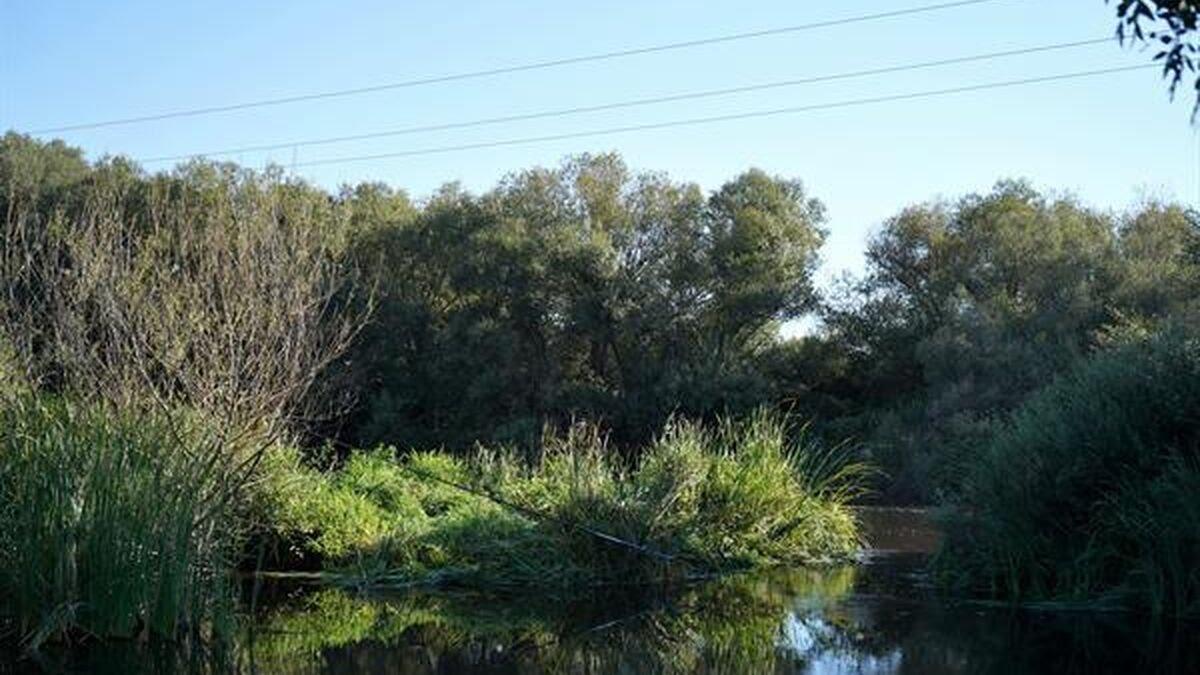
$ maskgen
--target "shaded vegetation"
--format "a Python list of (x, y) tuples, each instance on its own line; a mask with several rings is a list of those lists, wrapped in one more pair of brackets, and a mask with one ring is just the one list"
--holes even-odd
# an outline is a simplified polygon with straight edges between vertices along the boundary
[[(862, 440), (871, 456), (892, 478), (885, 495), (895, 501), (927, 502), (958, 495), (961, 469), (975, 462), (998, 422), (1058, 374), (1130, 337), (1152, 334), (1167, 321), (1184, 322), (1196, 316), (1200, 287), (1200, 220), (1179, 206), (1150, 202), (1121, 218), (1087, 209), (1068, 197), (1048, 197), (1019, 182), (1002, 182), (988, 195), (972, 195), (950, 204), (936, 203), (911, 207), (884, 223), (868, 244), (866, 276), (846, 282), (824, 309), (825, 332), (787, 355), (798, 380), (787, 388), (799, 392), (798, 408), (827, 409), (825, 428), (834, 435), (851, 435)], [(806, 380), (817, 386), (805, 391)]]
[(964, 501), (972, 510), (952, 519), (937, 567), (950, 583), (1004, 597), (1027, 601), (1084, 601), (1105, 605), (1145, 608), (1156, 614), (1191, 615), (1200, 614), (1200, 414), (1200, 344), (1195, 337), (1169, 333), (1103, 354), (1062, 377), (1029, 400), (998, 433), (968, 471), (964, 483)]
[(476, 442), (536, 447), (546, 423), (561, 426), (578, 417), (604, 423), (619, 447), (636, 447), (648, 442), (672, 413), (696, 418), (748, 412), (770, 399), (770, 387), (754, 366), (754, 356), (773, 341), (778, 322), (802, 315), (817, 303), (811, 277), (822, 240), (823, 207), (797, 182), (750, 170), (705, 196), (695, 184), (676, 182), (661, 174), (635, 174), (615, 155), (583, 155), (567, 159), (560, 168), (522, 171), (505, 178), (494, 190), (475, 196), (449, 184), (417, 208), (403, 194), (367, 185), (342, 194), (353, 212), (368, 208), (372, 224), (353, 244), (355, 254), (378, 278), (378, 313), (349, 358), (361, 367), (357, 385), (361, 408), (346, 424), (344, 438), (353, 445), (470, 449)]

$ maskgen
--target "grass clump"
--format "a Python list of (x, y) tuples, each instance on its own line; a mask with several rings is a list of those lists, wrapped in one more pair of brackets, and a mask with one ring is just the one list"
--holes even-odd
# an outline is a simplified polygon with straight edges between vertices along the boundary
[(858, 489), (863, 468), (843, 462), (806, 439), (791, 440), (786, 420), (761, 412), (742, 422), (724, 421), (714, 429), (683, 421), (672, 422), (632, 468), (622, 463), (594, 427), (578, 426), (546, 440), (543, 457), (532, 465), (504, 452), (482, 450), (469, 459), (422, 451), (393, 461), (388, 450), (352, 454), (340, 470), (324, 473), (303, 467), (293, 456), (273, 480), (292, 488), (277, 488), (273, 519), (279, 534), (322, 556), (326, 567), (381, 581), (442, 582), (472, 585), (555, 586), (646, 581), (782, 563), (823, 563), (849, 559), (859, 547), (857, 524), (846, 505)]
[(1098, 355), (1035, 395), (1000, 431), (965, 477), (964, 508), (949, 520), (945, 544), (935, 563), (943, 579), (952, 586), (1022, 601), (1078, 601), (1144, 609), (1158, 614), (1193, 615), (1200, 613), (1200, 424), (1200, 340), (1177, 333), (1168, 333)]
[(175, 637), (184, 632), (209, 632), (226, 624), (233, 597), (228, 575), (233, 544), (232, 510), (224, 498), (223, 485), (210, 458), (181, 446), (179, 431), (162, 420), (69, 403), (55, 398), (26, 396), (6, 400), (0, 407), (0, 600), (0, 614), (5, 614), (32, 648), (43, 641), (83, 633), (107, 637), (160, 636)]

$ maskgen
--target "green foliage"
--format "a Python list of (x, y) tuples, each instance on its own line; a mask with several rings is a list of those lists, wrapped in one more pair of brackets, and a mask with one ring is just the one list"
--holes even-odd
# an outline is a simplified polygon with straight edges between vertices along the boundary
[(937, 561), (944, 578), (955, 585), (1020, 600), (1089, 600), (1145, 607), (1157, 613), (1184, 615), (1200, 612), (1200, 519), (1196, 519), (1196, 491), (1200, 475), (1200, 341), (1172, 332), (1098, 355), (1032, 397), (999, 432), (966, 473), (963, 498), (966, 511), (951, 520), (945, 547)]
[(148, 635), (174, 637), (184, 632), (207, 633), (226, 625), (233, 597), (229, 574), (236, 545), (237, 527), (220, 481), (207, 457), (192, 453), (178, 429), (162, 420), (117, 414), (46, 398), (23, 397), (9, 400), (0, 408), (0, 594), (4, 601), (0, 613), (15, 622), (30, 646), (80, 630), (102, 637)]
[(560, 168), (523, 171), (505, 178), (496, 189), (477, 197), (447, 185), (417, 213), (401, 210), (355, 241), (356, 257), (380, 260), (377, 319), (350, 358), (362, 366), (363, 405), (353, 435), (356, 443), (465, 449), (478, 442), (536, 448), (544, 423), (562, 423), (575, 416), (606, 421), (618, 445), (645, 444), (673, 411), (697, 417), (748, 411), (768, 400), (768, 383), (755, 371), (753, 356), (769, 342), (778, 321), (798, 316), (816, 306), (811, 278), (822, 239), (823, 208), (798, 183), (749, 170), (705, 199), (697, 187), (656, 174), (633, 174), (616, 155), (582, 156), (567, 159)]
[(371, 456), (354, 457), (344, 476), (346, 486), (361, 485), (360, 492), (329, 480), (319, 472), (304, 465), (298, 452), (291, 448), (276, 447), (267, 451), (262, 470), (264, 478), (257, 491), (264, 503), (259, 508), (271, 514), (272, 526), (290, 534), (306, 538), (306, 546), (316, 553), (333, 558), (348, 556), (354, 550), (368, 548), (399, 523), (393, 521), (379, 502), (392, 505), (399, 514), (404, 510), (391, 499), (390, 480), (395, 477), (382, 471), (364, 475), (363, 465), (373, 465)]
[(0, 140), (0, 183), (8, 188), (0, 193), (0, 213), (9, 213), (26, 209), (47, 211), (68, 201), (70, 192), (75, 190), (87, 175), (89, 168), (80, 149), (71, 147), (60, 140), (43, 143), (9, 130)]
[[(1157, 49), (1153, 60), (1161, 62), (1163, 78), (1168, 80), (1169, 92), (1173, 98), (1179, 85), (1189, 74), (1197, 69), (1197, 31), (1200, 9), (1190, 0), (1115, 0), (1118, 19), (1117, 34), (1122, 43), (1131, 42), (1152, 45)], [(1193, 122), (1200, 107), (1200, 97), (1193, 110)], [(1193, 87), (1200, 91), (1200, 79), (1197, 79)]]
[(1160, 320), (1186, 312), (1194, 302), (1200, 289), (1200, 227), (1195, 213), (1176, 205), (1151, 201), (1145, 204), (1138, 211), (1127, 216), (1118, 226), (1118, 245), (1122, 261), (1115, 273), (1117, 285), (1112, 304), (1121, 311), (1132, 314), (1131, 320), (1145, 319)]
[[(482, 195), (449, 184), (424, 201), (372, 182), (329, 193), (280, 173), (198, 161), (152, 176), (122, 158), (87, 163), (76, 148), (8, 133), (0, 142), (0, 391), (14, 399), (36, 394), (108, 401), (121, 415), (107, 422), (127, 435), (135, 410), (184, 409), (215, 431), (205, 475), (240, 504), (242, 480), (257, 474), (256, 511), (283, 541), (361, 579), (550, 585), (644, 579), (779, 562), (815, 562), (843, 557), (856, 546), (854, 524), (844, 508), (863, 472), (831, 462), (813, 438), (849, 439), (888, 474), (885, 500), (992, 500), (980, 477), (1002, 472), (989, 457), (1019, 435), (1046, 458), (1117, 452), (1118, 442), (1073, 435), (1033, 393), (1087, 359), (1131, 359), (1167, 325), (1200, 319), (1200, 218), (1177, 205), (1151, 202), (1122, 215), (1102, 213), (1014, 180), (953, 202), (913, 205), (885, 222), (867, 246), (867, 273), (822, 300), (812, 284), (825, 213), (799, 182), (749, 170), (709, 193), (657, 173), (634, 173), (616, 155), (570, 157), (561, 166), (516, 172)], [(1051, 595), (1127, 586), (1165, 613), (1191, 601), (1189, 506), (1194, 461), (1153, 461), (1150, 473), (1098, 473), (1096, 493), (1068, 498), (1073, 510), (1104, 516), (1089, 533), (1118, 545), (1084, 552), (1107, 561), (1068, 583), (1038, 572), (1008, 585)], [(1105, 392), (1078, 392), (1080, 423), (1149, 425)], [(386, 450), (330, 457), (337, 471), (312, 469), (312, 454), (282, 446), (326, 442), (445, 450), (394, 455)], [(778, 325), (819, 309), (822, 321), (813, 335), (780, 341)], [(815, 418), (801, 440), (779, 420), (755, 411), (766, 406)], [(1014, 498), (1011, 520), (1036, 528), (1046, 514)], [(1021, 406), (1047, 408), (1045, 424), (1002, 421)], [(1060, 549), (1047, 538), (1020, 555), (1016, 570)], [(199, 454), (184, 450), (163, 465), (186, 474)], [(19, 485), (24, 466), (4, 456), (0, 470)], [(130, 478), (129, 508), (140, 508), (141, 478)], [(1148, 404), (1169, 408), (1171, 392), (1153, 389)], [(281, 435), (280, 446), (261, 458), (253, 446)], [(70, 603), (46, 611), (70, 624)], [(89, 407), (85, 426), (104, 426)], [(48, 481), (65, 471), (49, 461)], [(1131, 370), (1113, 381), (1139, 382)]]
[(785, 422), (763, 412), (739, 423), (725, 421), (712, 431), (690, 423), (672, 422), (628, 472), (594, 427), (577, 427), (545, 441), (545, 455), (531, 467), (510, 454), (482, 451), (470, 461), (439, 453), (414, 453), (394, 462), (382, 451), (352, 454), (342, 469), (323, 475), (300, 465), (282, 449), (269, 470), (273, 477), (267, 491), (273, 523), (281, 537), (300, 541), (337, 570), (378, 583), (425, 581), (491, 586), (508, 585), (570, 586), (579, 584), (626, 582), (782, 563), (822, 563), (848, 559), (858, 548), (858, 529), (845, 503), (857, 496), (863, 469), (807, 440), (789, 441)]
[(801, 383), (811, 382), (825, 407), (842, 410), (841, 419), (824, 427), (830, 432), (858, 437), (891, 478), (888, 498), (924, 502), (957, 491), (956, 464), (969, 459), (990, 435), (994, 420), (1021, 404), (1030, 394), (1098, 348), (1108, 348), (1122, 332), (1153, 333), (1163, 322), (1193, 313), (1200, 293), (1200, 259), (1193, 254), (1200, 237), (1197, 221), (1180, 207), (1151, 202), (1120, 218), (1086, 209), (1070, 198), (1050, 198), (1019, 182), (1001, 182), (989, 195), (969, 195), (956, 203), (912, 207), (886, 222), (867, 247), (868, 276), (848, 286), (826, 307), (822, 350), (842, 364), (832, 379), (819, 369), (814, 377), (797, 376)]

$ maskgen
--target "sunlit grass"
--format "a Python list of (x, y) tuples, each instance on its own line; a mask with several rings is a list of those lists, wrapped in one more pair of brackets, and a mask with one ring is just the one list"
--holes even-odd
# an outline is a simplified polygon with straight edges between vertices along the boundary
[(338, 471), (322, 473), (304, 466), (293, 451), (280, 449), (270, 461), (266, 500), (279, 535), (323, 557), (326, 566), (364, 583), (438, 582), (471, 585), (565, 587), (580, 584), (648, 582), (774, 564), (816, 564), (847, 560), (860, 548), (858, 526), (846, 503), (858, 493), (866, 469), (844, 460), (840, 451), (824, 449), (775, 415), (760, 413), (741, 421), (725, 421), (711, 428), (684, 421), (672, 421), (634, 466), (627, 467), (594, 427), (578, 426), (546, 439), (542, 458), (532, 464), (504, 451), (481, 451), (469, 459), (425, 451), (394, 459), (390, 450), (354, 453)]

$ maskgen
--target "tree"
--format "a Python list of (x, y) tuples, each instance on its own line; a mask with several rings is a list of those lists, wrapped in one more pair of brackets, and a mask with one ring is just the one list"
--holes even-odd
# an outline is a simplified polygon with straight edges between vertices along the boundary
[(931, 488), (947, 482), (946, 473), (978, 437), (987, 433), (989, 420), (1018, 404), (1053, 374), (1064, 370), (1093, 347), (1096, 331), (1108, 321), (1118, 253), (1112, 220), (1067, 198), (1047, 198), (1020, 181), (1001, 181), (990, 194), (969, 196), (952, 204), (938, 203), (910, 207), (886, 222), (867, 245), (868, 276), (851, 284), (825, 311), (826, 329), (852, 358), (847, 374), (855, 382), (843, 388), (858, 392), (859, 424), (877, 458), (893, 476), (895, 488), (928, 500)]
[[(1169, 91), (1173, 98), (1184, 77), (1197, 71), (1198, 44), (1196, 38), (1200, 7), (1194, 0), (1117, 0), (1118, 27), (1117, 34), (1122, 44), (1129, 40), (1149, 44), (1157, 44), (1158, 50), (1153, 59), (1162, 62), (1162, 74), (1169, 82)], [(1200, 76), (1196, 77), (1194, 86), (1198, 97), (1193, 110), (1193, 121), (1200, 110)]]
[(1123, 219), (1118, 228), (1118, 241), (1122, 261), (1114, 305), (1120, 309), (1126, 319), (1139, 322), (1156, 322), (1190, 311), (1200, 300), (1200, 221), (1196, 213), (1172, 204), (1150, 201)]
[(619, 444), (634, 444), (655, 431), (672, 411), (704, 416), (723, 410), (750, 408), (767, 400), (769, 390), (752, 357), (772, 341), (777, 322), (805, 313), (816, 304), (811, 278), (821, 240), (821, 205), (807, 196), (800, 183), (749, 171), (706, 198), (695, 185), (676, 182), (661, 174), (632, 172), (617, 155), (571, 156), (558, 167), (514, 172), (487, 194), (475, 196), (447, 187), (412, 220), (381, 228), (357, 244), (358, 256), (382, 255), (388, 272), (380, 286), (379, 321), (352, 359), (383, 358), (367, 402), (360, 441), (463, 446), (478, 440), (535, 444), (543, 425), (579, 416), (606, 421)]

